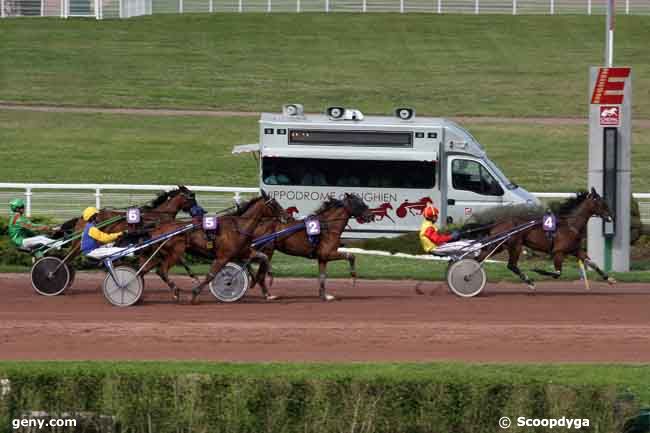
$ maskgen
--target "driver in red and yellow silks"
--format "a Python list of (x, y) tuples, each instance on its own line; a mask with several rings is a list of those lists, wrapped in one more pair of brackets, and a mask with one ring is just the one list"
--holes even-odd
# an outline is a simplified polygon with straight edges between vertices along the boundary
[(436, 225), (438, 219), (439, 211), (436, 207), (428, 205), (423, 212), (424, 219), (421, 225), (419, 235), (422, 248), (425, 252), (430, 253), (437, 249), (439, 245), (458, 240), (460, 236), (458, 232), (454, 232), (451, 234), (440, 234)]

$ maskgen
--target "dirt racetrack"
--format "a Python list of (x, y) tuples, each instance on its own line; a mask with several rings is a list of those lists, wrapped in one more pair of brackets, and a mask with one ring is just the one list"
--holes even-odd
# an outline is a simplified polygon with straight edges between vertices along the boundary
[[(449, 360), (516, 362), (565, 361), (571, 362), (650, 361), (650, 284), (621, 284), (611, 287), (596, 282), (588, 293), (580, 282), (541, 283), (536, 295), (529, 295), (521, 284), (489, 284), (484, 295), (471, 299), (461, 299), (449, 294), (443, 282), (420, 283), (424, 295), (415, 294), (415, 281), (361, 281), (353, 288), (350, 280), (329, 280), (329, 287), (339, 300), (324, 304), (316, 298), (316, 280), (277, 279), (273, 293), (283, 296), (279, 301), (265, 302), (256, 288), (237, 304), (219, 304), (206, 292), (199, 306), (174, 304), (156, 276), (147, 276), (144, 304), (124, 309), (113, 307), (104, 300), (100, 287), (104, 273), (79, 273), (73, 287), (65, 295), (51, 298), (37, 295), (32, 289), (27, 274), (0, 274), (0, 359), (188, 359), (242, 361), (414, 361)], [(182, 288), (190, 288), (191, 280), (176, 276)]]

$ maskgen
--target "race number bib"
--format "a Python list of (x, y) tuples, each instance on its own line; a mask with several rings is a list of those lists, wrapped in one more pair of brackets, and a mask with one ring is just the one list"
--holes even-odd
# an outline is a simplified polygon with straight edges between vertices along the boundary
[(543, 218), (543, 227), (544, 231), (549, 232), (555, 232), (557, 227), (556, 222), (556, 218), (554, 214), (545, 214)]
[(216, 216), (204, 216), (203, 219), (202, 226), (204, 230), (208, 231), (212, 231), (217, 230), (218, 224), (218, 220)]
[(130, 224), (139, 224), (141, 220), (140, 209), (138, 208), (129, 208), (126, 213), (127, 223)]
[(321, 233), (321, 229), (319, 220), (314, 218), (315, 219), (309, 219), (305, 221), (305, 225), (307, 234), (310, 236), (316, 236), (320, 234)]

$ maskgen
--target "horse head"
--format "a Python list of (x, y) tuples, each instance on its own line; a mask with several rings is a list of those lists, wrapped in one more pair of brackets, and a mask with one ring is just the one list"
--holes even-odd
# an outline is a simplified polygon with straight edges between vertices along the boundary
[(185, 212), (189, 212), (194, 207), (198, 205), (195, 193), (188, 188), (183, 185), (178, 185), (176, 190), (169, 193), (172, 200), (176, 199), (178, 204), (179, 209)]
[(375, 215), (358, 195), (346, 193), (342, 201), (345, 209), (352, 217), (355, 217), (367, 223), (374, 221)]
[(603, 197), (598, 194), (596, 190), (592, 187), (590, 191), (586, 197), (585, 203), (587, 203), (592, 216), (597, 216), (603, 218), (605, 221), (610, 222), (612, 221), (612, 215), (606, 202)]

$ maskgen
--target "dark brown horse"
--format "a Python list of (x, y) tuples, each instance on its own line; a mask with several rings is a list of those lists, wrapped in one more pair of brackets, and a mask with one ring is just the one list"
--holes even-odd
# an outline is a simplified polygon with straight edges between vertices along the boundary
[[(341, 236), (350, 218), (357, 218), (365, 222), (371, 222), (374, 218), (374, 214), (358, 195), (346, 194), (342, 200), (332, 198), (322, 204), (319, 209), (314, 212), (313, 216), (300, 221), (295, 220), (287, 223), (272, 220), (260, 223), (255, 229), (254, 237), (258, 238), (285, 230), (290, 234), (279, 237), (262, 247), (261, 251), (271, 260), (274, 249), (293, 256), (308, 257), (319, 261), (319, 295), (322, 300), (329, 301), (334, 300), (334, 296), (327, 294), (325, 288), (327, 276), (326, 270), (328, 261), (345, 260), (349, 261), (352, 278), (356, 278), (355, 255), (348, 253), (342, 253), (338, 251)], [(269, 293), (265, 278), (266, 274), (265, 268), (260, 267), (255, 279), (260, 286), (264, 295), (268, 299), (275, 299)], [(307, 226), (312, 218), (316, 219), (320, 226), (320, 234), (317, 238), (308, 236), (307, 231)]]
[[(606, 281), (613, 283), (615, 282), (589, 258), (583, 247), (583, 241), (585, 237), (588, 220), (594, 215), (611, 221), (611, 215), (606, 203), (600, 195), (592, 188), (590, 192), (577, 193), (577, 197), (567, 200), (561, 207), (558, 213), (556, 232), (550, 237), (540, 224), (531, 229), (512, 236), (503, 246), (508, 252), (509, 257), (508, 268), (525, 282), (531, 289), (535, 288), (534, 282), (518, 268), (518, 262), (524, 246), (533, 250), (551, 254), (556, 272), (534, 270), (539, 273), (557, 278), (561, 275), (563, 261), (567, 255), (572, 255), (583, 261), (585, 265), (593, 269)], [(489, 236), (505, 232), (529, 221), (526, 217), (511, 217), (505, 220), (499, 221), (489, 227)], [(482, 261), (491, 251), (485, 251), (476, 259)]]
[[(197, 205), (195, 194), (185, 186), (179, 185), (178, 188), (166, 192), (162, 192), (153, 200), (140, 208), (142, 224), (157, 224), (162, 221), (170, 221), (174, 220), (180, 211), (189, 212), (193, 206)], [(80, 217), (66, 221), (61, 227), (62, 232), (78, 233), (82, 231), (87, 223)], [(125, 217), (126, 211), (106, 208), (99, 210), (96, 222), (100, 223), (119, 216)], [(126, 217), (101, 228), (107, 233), (118, 232), (127, 230), (127, 226)], [(80, 239), (71, 242), (66, 257), (66, 262), (70, 262), (80, 254), (80, 246), (81, 242)], [(195, 278), (188, 266), (183, 261), (182, 263), (189, 275)]]
[[(196, 303), (203, 288), (214, 278), (224, 265), (230, 261), (239, 259), (246, 260), (256, 260), (260, 262), (260, 268), (267, 272), (268, 260), (264, 254), (250, 249), (250, 244), (253, 238), (254, 229), (263, 218), (276, 218), (285, 217), (286, 213), (276, 201), (262, 192), (262, 196), (253, 199), (245, 203), (233, 214), (219, 217), (217, 230), (212, 237), (202, 229), (199, 222), (196, 229), (172, 238), (161, 249), (159, 255), (155, 260), (151, 260), (143, 270), (144, 274), (158, 265), (158, 274), (168, 285), (173, 294), (174, 299), (179, 299), (179, 290), (175, 283), (169, 279), (168, 274), (169, 269), (180, 261), (186, 252), (196, 256), (213, 259), (210, 270), (205, 279), (192, 289), (192, 303)], [(186, 224), (179, 222), (162, 223), (151, 232), (151, 236), (155, 237), (172, 231)], [(147, 253), (142, 256), (141, 262), (146, 261)]]

